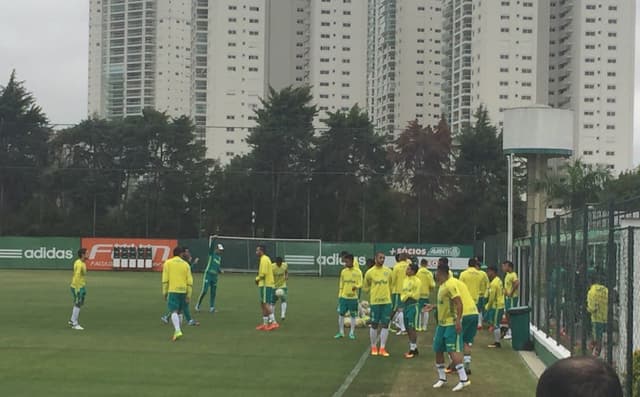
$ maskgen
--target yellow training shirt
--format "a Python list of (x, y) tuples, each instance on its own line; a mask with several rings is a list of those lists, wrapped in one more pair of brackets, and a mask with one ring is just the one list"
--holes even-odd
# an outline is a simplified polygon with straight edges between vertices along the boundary
[(470, 315), (474, 315), (478, 314), (477, 305), (477, 300), (474, 300), (466, 284), (458, 279), (453, 278), (452, 280), (456, 285), (459, 291), (461, 299), (463, 306), (463, 310), (462, 315), (465, 316)]
[(479, 296), (481, 297), (488, 298), (489, 286), (490, 283), (486, 272), (482, 270), (479, 270), (483, 277), (481, 285), (480, 292)]
[(269, 287), (273, 288), (275, 284), (274, 275), (272, 267), (272, 263), (269, 257), (265, 254), (260, 257), (258, 275), (256, 278), (259, 287)]
[(593, 284), (588, 291), (587, 300), (587, 309), (591, 316), (592, 323), (607, 323), (608, 315), (608, 288), (600, 284)]
[(487, 310), (500, 309), (505, 309), (505, 303), (503, 287), (502, 282), (500, 278), (496, 276), (490, 283), (487, 303), (485, 307)]
[(412, 299), (417, 302), (421, 295), (421, 280), (415, 275), (413, 276), (409, 276), (405, 277), (405, 279), (403, 283), (403, 287), (401, 291), (401, 295), (400, 297), (402, 302), (406, 302), (408, 299)]
[(457, 314), (453, 300), (456, 298), (460, 298), (460, 293), (454, 280), (454, 278), (449, 278), (445, 283), (441, 284), (438, 290), (437, 305), (437, 310), (438, 326), (449, 326), (454, 325)]
[(85, 276), (87, 272), (86, 264), (80, 259), (78, 259), (74, 262), (73, 269), (73, 275), (71, 283), (71, 287), (78, 289), (83, 287), (86, 285)]
[(164, 262), (162, 276), (162, 290), (163, 294), (172, 293), (178, 293), (185, 294), (190, 298), (192, 293), (193, 279), (189, 264), (179, 256), (175, 256)]
[(287, 282), (286, 277), (288, 270), (288, 263), (284, 262), (279, 266), (275, 263), (272, 264), (272, 269), (274, 280), (274, 288), (287, 288)]
[(435, 287), (435, 281), (432, 273), (425, 267), (421, 267), (418, 271), (416, 275), (421, 281), (421, 291), (420, 298), (426, 299), (430, 298), (431, 292)]
[[(514, 282), (519, 280), (518, 279), (518, 275), (514, 272), (510, 272), (505, 274), (504, 281), (504, 285), (505, 295), (509, 296), (509, 294), (514, 286)], [(516, 288), (512, 296), (509, 297), (517, 297), (519, 296), (518, 292), (518, 288)]]
[(406, 270), (410, 264), (406, 261), (401, 261), (397, 262), (393, 269), (392, 278), (393, 283), (392, 288), (392, 293), (399, 294), (402, 292), (404, 279), (406, 278)]
[[(339, 283), (339, 297), (346, 299), (358, 299), (358, 289), (362, 288), (362, 284), (363, 280), (361, 271), (353, 267), (351, 268), (345, 267), (341, 272)], [(353, 291), (354, 286), (357, 290)]]
[(370, 304), (372, 305), (391, 304), (391, 283), (392, 271), (388, 268), (384, 266), (374, 266), (366, 272), (364, 283), (364, 289), (370, 293)]
[[(458, 279), (465, 284), (473, 300), (476, 302), (478, 301), (479, 297), (484, 297), (486, 293), (486, 286), (488, 286), (488, 279), (487, 274), (479, 270), (474, 267), (471, 267), (461, 273)], [(486, 278), (486, 284), (484, 283)]]

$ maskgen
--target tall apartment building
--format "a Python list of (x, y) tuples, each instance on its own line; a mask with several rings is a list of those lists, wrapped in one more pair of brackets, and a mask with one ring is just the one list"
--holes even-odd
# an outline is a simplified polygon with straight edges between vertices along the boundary
[(617, 173), (633, 167), (633, 128), (635, 29), (635, 1), (599, 0), (556, 0), (551, 3), (551, 22), (549, 82), (549, 102), (552, 106), (574, 110), (575, 118), (574, 125), (575, 155), (588, 163), (599, 164)]
[(519, 1), (509, 0), (495, 1), (445, 0), (443, 41), (444, 63), (443, 101), (454, 134), (460, 133), (464, 126), (472, 122), (474, 112), (481, 106), (486, 107), (493, 122), (501, 126), (504, 109), (547, 102), (548, 8), (545, 1)]
[(441, 106), (441, 90), (442, 68), (441, 62), (442, 6), (440, 0), (369, 0), (368, 11), (367, 96), (367, 106), (371, 119), (378, 130), (393, 135), (398, 135), (410, 121), (416, 120), (423, 125), (436, 125), (442, 113)]

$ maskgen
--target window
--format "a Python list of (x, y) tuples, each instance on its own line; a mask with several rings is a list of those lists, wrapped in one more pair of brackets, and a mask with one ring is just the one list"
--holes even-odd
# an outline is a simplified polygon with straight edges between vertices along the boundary
[(594, 76), (595, 74), (595, 72), (593, 71), (585, 71), (585, 76)]
[(236, 71), (236, 67), (234, 66), (230, 66), (226, 68), (228, 69), (226, 70), (231, 71)]
[(594, 89), (595, 87), (595, 85), (593, 84), (585, 84), (584, 87), (586, 89)]
[(233, 127), (227, 127), (226, 130), (228, 132), (234, 132), (235, 130), (235, 128)]
[(509, 28), (504, 27), (500, 29), (500, 32), (504, 33), (508, 33), (510, 31)]
[(505, 54), (501, 54), (500, 57), (500, 59), (505, 59), (503, 60), (509, 59), (509, 55)]
[(595, 36), (595, 32), (593, 31), (588, 31), (584, 34), (586, 34), (586, 36)]
[(608, 48), (608, 50), (613, 50), (613, 51), (617, 50), (617, 46), (615, 45), (609, 45)]
[(616, 116), (616, 112), (612, 111), (609, 111), (606, 113), (608, 117), (614, 117)]
[(585, 49), (591, 50), (595, 50), (596, 48), (596, 46), (592, 44), (587, 44), (586, 46), (585, 44)]
[(586, 97), (585, 99), (584, 97), (584, 102), (587, 103), (592, 103), (594, 102), (594, 98), (590, 97)]
[(322, 87), (328, 87), (329, 85), (329, 83), (327, 82), (320, 82), (319, 86), (320, 85)]
[(596, 8), (596, 6), (592, 4), (587, 4), (586, 7), (587, 10), (595, 10)]
[(321, 14), (328, 15), (330, 15), (331, 14), (330, 10), (321, 10)]
[(617, 19), (609, 19), (608, 22), (610, 24), (617, 24)]
[(232, 157), (234, 156), (234, 152), (226, 152), (226, 156), (228, 157)]
[(585, 62), (588, 63), (593, 63), (595, 62), (595, 58), (585, 58)]
[(235, 144), (235, 141), (233, 140), (226, 140), (226, 144)]
[(531, 29), (524, 29), (522, 30), (523, 34), (532, 34), (533, 32), (533, 30)]
[(506, 81), (500, 81), (499, 85), (502, 86), (507, 86), (510, 84)]
[(501, 68), (498, 70), (502, 73), (508, 73), (509, 69), (507, 68)]
[(350, 63), (350, 59), (342, 59), (342, 63)]
[(503, 95), (499, 95), (499, 99), (503, 99), (504, 100), (508, 99), (508, 95), (502, 94)]
[(614, 77), (616, 76), (616, 72), (608, 72), (607, 75), (609, 77)]
[(343, 95), (342, 94), (341, 99), (346, 100), (350, 99), (350, 96), (348, 95)]
[(608, 37), (617, 37), (617, 33), (615, 32), (609, 32), (608, 35)]
[(236, 30), (230, 30), (229, 29), (228, 34), (233, 35), (237, 34), (236, 33)]
[(523, 74), (528, 74), (532, 73), (532, 69), (528, 68), (523, 68), (522, 71)]
[(227, 115), (226, 118), (228, 120), (234, 120), (235, 118), (235, 116), (233, 115)]
[(607, 98), (607, 101), (605, 102), (610, 103), (616, 103), (616, 99), (614, 98)]
[(522, 95), (521, 98), (523, 100), (531, 101), (529, 100), (531, 100), (531, 96), (529, 95)]
[(606, 128), (606, 130), (615, 130), (615, 126), (613, 125), (607, 125)]
[(532, 85), (532, 83), (530, 82), (523, 82), (521, 83), (522, 87), (531, 87)]
[(586, 18), (586, 23), (595, 23), (596, 21), (596, 19), (594, 18)]
[(584, 152), (583, 150), (583, 155), (593, 155), (593, 151), (591, 150), (585, 150)]
[(615, 156), (615, 152), (613, 151), (606, 151), (606, 156)]
[(250, 67), (248, 68), (249, 72), (258, 72), (258, 68), (256, 67)]
[(606, 61), (610, 64), (614, 64), (616, 63), (616, 59), (609, 59)]
[(322, 99), (328, 99), (329, 97), (329, 95), (327, 94), (321, 94), (318, 96)]
[(585, 129), (592, 129), (594, 128), (594, 124), (584, 124), (583, 127)]
[(531, 2), (523, 2), (523, 6), (526, 7), (533, 7), (533, 3)]

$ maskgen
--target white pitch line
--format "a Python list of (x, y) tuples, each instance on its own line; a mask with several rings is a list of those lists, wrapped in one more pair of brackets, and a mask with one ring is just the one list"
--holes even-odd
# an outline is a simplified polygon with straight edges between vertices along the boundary
[(367, 348), (359, 360), (338, 390), (333, 394), (333, 397), (342, 397), (361, 370), (370, 354), (370, 350)]

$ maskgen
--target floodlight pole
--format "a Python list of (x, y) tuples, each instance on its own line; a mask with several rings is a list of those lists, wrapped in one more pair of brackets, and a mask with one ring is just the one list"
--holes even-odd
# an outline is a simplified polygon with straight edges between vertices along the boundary
[(514, 193), (513, 190), (514, 180), (513, 169), (514, 155), (511, 153), (507, 155), (508, 179), (508, 196), (507, 200), (508, 204), (507, 213), (507, 246), (506, 259), (512, 262), (513, 258), (513, 241), (514, 227), (513, 223), (514, 207), (513, 197)]

